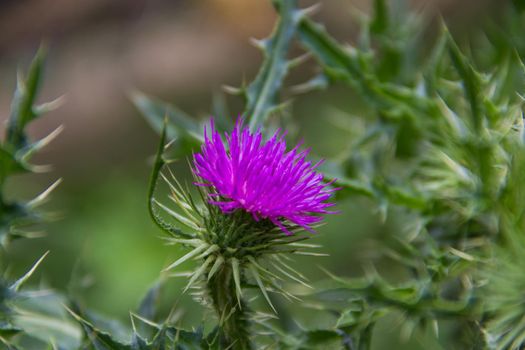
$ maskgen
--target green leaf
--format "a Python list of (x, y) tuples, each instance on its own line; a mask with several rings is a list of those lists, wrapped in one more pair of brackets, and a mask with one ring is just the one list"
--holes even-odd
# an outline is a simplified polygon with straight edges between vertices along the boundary
[[(165, 126), (168, 139), (176, 141), (174, 147), (178, 155), (186, 155), (197, 149), (204, 140), (202, 129), (194, 119), (176, 107), (170, 104), (153, 99), (140, 92), (136, 91), (131, 94), (132, 101), (154, 130), (160, 134)], [(164, 125), (166, 118), (168, 122)]]
[[(24, 237), (28, 238), (40, 236), (26, 230), (30, 227), (45, 221), (46, 217), (37, 211), (34, 210), (36, 205), (41, 204), (39, 201), (40, 196), (27, 203), (20, 203), (16, 202), (12, 203), (1, 203), (1, 195), (0, 197), (0, 245), (7, 246), (8, 243), (15, 239)], [(45, 190), (44, 192), (44, 200), (45, 198)]]
[[(307, 18), (303, 18), (298, 28), (298, 32), (300, 40), (307, 50), (313, 53), (323, 68), (326, 75), (333, 81), (341, 81), (349, 85), (357, 91), (371, 107), (380, 112), (382, 116), (387, 117), (397, 123), (408, 120), (412, 123), (418, 123), (416, 116), (421, 114), (435, 116), (437, 112), (437, 108), (433, 102), (415, 90), (401, 85), (381, 82), (374, 71), (371, 52), (364, 52), (354, 48), (347, 49), (328, 34), (322, 26), (314, 23)], [(399, 118), (400, 114), (408, 119)]]
[(5, 348), (7, 350), (20, 350), (20, 349), (9, 342), (6, 339), (0, 338), (0, 344), (2, 344)]
[(207, 344), (202, 332), (201, 327), (194, 331), (189, 331), (169, 326), (164, 326), (155, 337), (150, 348), (152, 350), (207, 350), (212, 349)]
[(0, 244), (4, 246), (14, 238), (36, 236), (26, 231), (28, 227), (46, 220), (44, 215), (33, 209), (44, 200), (48, 191), (27, 203), (14, 201), (8, 202), (4, 199), (3, 186), (9, 176), (17, 173), (43, 171), (46, 167), (32, 165), (28, 162), (32, 156), (50, 142), (60, 131), (60, 127), (49, 135), (34, 143), (30, 143), (25, 133), (27, 125), (44, 112), (55, 107), (61, 99), (42, 106), (34, 106), (42, 73), (46, 48), (42, 46), (36, 55), (29, 69), (26, 80), (19, 73), (17, 87), (11, 104), (11, 113), (7, 122), (6, 135), (0, 146)]
[(27, 78), (25, 80), (19, 73), (17, 88), (11, 104), (11, 112), (7, 126), (6, 142), (14, 148), (25, 146), (27, 142), (24, 129), (28, 123), (34, 119), (38, 115), (33, 111), (33, 107), (40, 83), (43, 68), (44, 60), (47, 51), (45, 47), (41, 46), (34, 59), (29, 69)]
[(90, 344), (93, 346), (95, 350), (133, 350), (133, 347), (129, 344), (125, 344), (113, 338), (111, 334), (105, 332), (98, 329), (91, 323), (84, 319), (73, 311), (68, 309), (69, 312), (73, 317), (82, 327), (85, 335)]
[(207, 277), (208, 281), (212, 278), (215, 273), (223, 266), (224, 262), (225, 261), (223, 256), (222, 255), (218, 255), (212, 267), (211, 267)]
[(206, 259), (202, 265), (194, 271), (189, 280), (185, 288), (184, 287), (183, 293), (185, 293), (199, 278), (204, 276), (206, 274), (208, 266), (215, 260), (215, 256), (213, 255), (208, 255)]
[[(341, 177), (336, 179), (336, 185), (342, 187), (342, 192), (335, 193), (339, 198), (344, 197), (347, 195), (354, 194), (363, 195), (367, 197), (374, 197), (375, 195), (373, 188), (368, 184), (362, 182), (362, 181), (350, 179), (345, 177)], [(326, 176), (327, 180), (332, 179), (331, 176)]]
[(310, 348), (317, 348), (322, 345), (324, 349), (336, 347), (341, 345), (341, 336), (338, 332), (331, 330), (316, 330), (307, 332), (306, 344), (304, 344)]
[(206, 250), (208, 248), (209, 248), (208, 244), (203, 242), (202, 244), (188, 253), (181, 257), (164, 269), (164, 271), (168, 271), (175, 268), (176, 267), (186, 261), (190, 259), (194, 258), (199, 254)]
[(156, 155), (154, 164), (150, 178), (148, 193), (148, 208), (151, 219), (161, 230), (172, 236), (176, 236), (184, 238), (192, 238), (192, 236), (184, 232), (179, 228), (167, 223), (158, 213), (155, 207), (155, 202), (154, 195), (160, 173), (165, 163), (163, 155), (165, 145), (167, 125), (165, 120), (163, 129), (162, 129)]
[(39, 260), (31, 267), (32, 268), (16, 281), (9, 287), (11, 291), (16, 292), (17, 292), (22, 285), (28, 280), (45, 258), (48, 255), (49, 251), (39, 258)]
[(18, 162), (26, 169), (30, 170), (34, 172), (40, 172), (48, 170), (48, 167), (44, 166), (38, 166), (32, 165), (28, 163), (29, 159), (36, 153), (46, 146), (53, 140), (62, 132), (63, 128), (64, 127), (60, 126), (45, 137), (18, 150), (15, 154)]
[(234, 280), (236, 295), (236, 297), (239, 307), (241, 307), (242, 294), (240, 272), (240, 266), (239, 261), (237, 258), (233, 257), (230, 259)]
[(7, 149), (2, 145), (0, 145), (0, 184), (6, 179), (8, 175), (15, 173), (22, 172), (29, 170), (21, 163), (19, 161), (11, 151)]
[(269, 38), (259, 42), (259, 46), (264, 52), (265, 57), (261, 67), (254, 81), (245, 89), (246, 99), (246, 105), (243, 115), (249, 121), (249, 125), (252, 131), (263, 124), (272, 110), (278, 107), (278, 95), (289, 68), (289, 63), (287, 60), (287, 55), (290, 44), (296, 30), (299, 20), (302, 15), (300, 11), (296, 9), (297, 4), (297, 0), (281, 0), (275, 2), (280, 16), (274, 32)]
[(134, 332), (131, 344), (131, 348), (134, 350), (150, 350), (151, 348), (148, 344), (146, 340), (142, 338), (139, 334), (135, 333)]
[(475, 130), (479, 131), (482, 125), (482, 107), (480, 93), (480, 80), (476, 72), (465, 56), (461, 52), (449, 32), (446, 32), (448, 40), (448, 50), (453, 64), (462, 80), (464, 90), (470, 105), (472, 117), (472, 122)]
[(374, 0), (373, 7), (373, 16), (372, 20), (370, 24), (370, 31), (376, 34), (382, 33), (388, 28), (389, 24), (389, 18), (387, 5), (385, 0)]
[(19, 73), (17, 86), (12, 103), (10, 116), (7, 122), (6, 135), (2, 145), (0, 145), (0, 184), (3, 184), (6, 178), (13, 173), (38, 170), (38, 168), (29, 164), (29, 158), (52, 140), (57, 135), (60, 130), (56, 130), (47, 137), (31, 145), (30, 145), (24, 130), (28, 124), (38, 116), (57, 106), (59, 99), (44, 106), (33, 106), (36, 98), (41, 77), (46, 49), (42, 46), (36, 55), (29, 69), (28, 76), (25, 80)]
[(15, 335), (16, 335), (23, 331), (23, 329), (6, 322), (1, 322), (0, 325), (0, 337), (4, 339), (8, 340)]
[(267, 302), (269, 306), (270, 306), (274, 313), (278, 313), (277, 312), (267, 292), (266, 287), (263, 282), (262, 283), (261, 277), (255, 266), (249, 263), (248, 268), (248, 269), (256, 282), (259, 288)]
[(23, 334), (17, 335), (17, 341), (20, 340), (20, 343), (27, 338), (32, 340), (36, 339), (46, 344), (51, 341), (56, 345), (58, 349), (76, 349), (80, 345), (82, 338), (82, 334), (81, 327), (67, 316), (67, 315), (62, 305), (68, 301), (63, 296), (52, 291), (23, 291), (13, 302), (15, 312), (13, 314), (13, 323), (18, 327), (23, 329)]
[(335, 41), (326, 31), (322, 26), (314, 23), (307, 18), (303, 18), (298, 28), (298, 33), (302, 44), (315, 55), (328, 74), (331, 78), (354, 80), (359, 84), (367, 95), (373, 95), (373, 77), (364, 77), (366, 72), (363, 68), (363, 57), (360, 57), (359, 53), (355, 51), (350, 53)]
[(160, 279), (154, 283), (152, 287), (151, 286), (144, 297), (141, 301), (138, 310), (138, 315), (146, 319), (150, 320), (154, 320), (156, 316), (158, 303), (159, 302), (160, 294), (164, 281), (163, 279)]
[(176, 342), (175, 342), (177, 350), (198, 350), (207, 349), (204, 345), (204, 341), (201, 329), (194, 332), (177, 329), (175, 335)]

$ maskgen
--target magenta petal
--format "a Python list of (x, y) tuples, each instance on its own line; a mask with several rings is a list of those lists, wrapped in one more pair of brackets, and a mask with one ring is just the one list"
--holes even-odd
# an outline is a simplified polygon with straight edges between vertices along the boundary
[(240, 208), (250, 213), (256, 221), (266, 217), (287, 234), (291, 234), (282, 221), (287, 221), (300, 226), (313, 233), (310, 225), (321, 221), (322, 217), (317, 215), (334, 213), (324, 209), (334, 204), (326, 202), (338, 188), (330, 188), (323, 180), (323, 176), (315, 171), (322, 161), (313, 165), (305, 159), (310, 150), (299, 151), (300, 144), (287, 152), (283, 133), (279, 130), (267, 141), (263, 141), (261, 130), (251, 133), (248, 127), (243, 127), (243, 121), (239, 118), (235, 124), (234, 130), (230, 133), (225, 133), (225, 143), (211, 120), (209, 133), (205, 129), (205, 141), (201, 148), (201, 152), (194, 156), (194, 174), (201, 179), (196, 185), (213, 187), (216, 193), (210, 196), (209, 203), (218, 206), (223, 212), (228, 213)]

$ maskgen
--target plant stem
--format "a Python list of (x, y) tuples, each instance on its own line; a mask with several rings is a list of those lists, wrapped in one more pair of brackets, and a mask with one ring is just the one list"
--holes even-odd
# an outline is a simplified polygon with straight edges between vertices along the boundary
[(253, 348), (250, 340), (248, 312), (248, 308), (241, 299), (240, 306), (237, 299), (233, 274), (233, 270), (229, 264), (224, 264), (222, 268), (209, 280), (207, 284), (208, 292), (212, 300), (214, 309), (220, 321), (220, 342), (223, 347), (234, 350), (250, 350)]
[(373, 324), (374, 323), (370, 324), (364, 329), (362, 331), (359, 338), (358, 349), (361, 350), (370, 350), (371, 348), (372, 332)]

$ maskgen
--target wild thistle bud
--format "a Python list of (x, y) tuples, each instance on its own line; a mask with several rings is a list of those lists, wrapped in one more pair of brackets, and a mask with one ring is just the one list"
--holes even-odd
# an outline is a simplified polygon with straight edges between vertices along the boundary
[(299, 242), (310, 237), (293, 235), (304, 229), (313, 233), (313, 228), (323, 220), (323, 214), (334, 213), (326, 209), (335, 204), (327, 202), (336, 189), (323, 182), (323, 175), (315, 171), (321, 162), (313, 164), (305, 159), (309, 150), (299, 151), (300, 145), (287, 152), (284, 138), (285, 134), (278, 131), (269, 140), (264, 141), (260, 130), (253, 133), (238, 120), (232, 133), (225, 133), (225, 143), (211, 121), (210, 135), (206, 129), (201, 152), (194, 155), (193, 171), (204, 202), (202, 206), (197, 206), (189, 193), (180, 186), (175, 178), (168, 182), (172, 190), (171, 199), (175, 201), (182, 213), (178, 213), (153, 200), (176, 220), (194, 231), (189, 234), (173, 228), (164, 222), (152, 211), (157, 222), (174, 236), (170, 241), (192, 247), (192, 251), (170, 265), (169, 270), (190, 259), (202, 262), (191, 276), (187, 287), (202, 285), (220, 320), (222, 332), (222, 342), (236, 349), (252, 348), (247, 329), (249, 323), (247, 309), (242, 299), (243, 287), (246, 283), (257, 285), (272, 308), (267, 291), (277, 292), (288, 298), (295, 297), (280, 286), (280, 282), (284, 277), (308, 286), (301, 274), (288, 265), (286, 253), (318, 255), (301, 249), (317, 247)]

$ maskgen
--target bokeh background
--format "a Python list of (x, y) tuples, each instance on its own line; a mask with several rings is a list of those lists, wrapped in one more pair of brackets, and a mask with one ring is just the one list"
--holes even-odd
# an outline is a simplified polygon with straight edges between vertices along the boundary
[[(65, 95), (65, 102), (62, 107), (34, 123), (29, 131), (34, 138), (42, 137), (63, 123), (65, 131), (36, 158), (35, 163), (53, 164), (53, 172), (19, 177), (9, 184), (10, 195), (30, 198), (57, 178), (64, 178), (48, 207), (58, 213), (61, 218), (45, 227), (46, 236), (35, 240), (14, 242), (9, 252), (12, 275), (18, 275), (47, 250), (52, 251), (33, 281), (72, 293), (89, 307), (102, 313), (118, 317), (125, 322), (151, 284), (158, 278), (160, 270), (182, 253), (178, 248), (163, 246), (159, 231), (150, 222), (146, 208), (146, 193), (151, 157), (155, 150), (157, 137), (130, 101), (130, 92), (139, 90), (175, 104), (196, 118), (208, 117), (214, 100), (224, 84), (236, 86), (255, 77), (262, 56), (249, 42), (249, 37), (262, 38), (271, 32), (275, 19), (270, 0), (152, 0), (98, 0), (80, 1), (58, 0), (2, 0), (0, 6), (0, 118), (7, 119), (18, 66), (24, 69), (42, 40), (48, 43), (49, 51), (41, 102)], [(355, 197), (338, 204), (342, 214), (331, 217), (314, 239), (330, 257), (300, 260), (296, 265), (314, 280), (324, 276), (318, 265), (342, 275), (358, 276), (369, 261), (388, 270), (388, 263), (374, 248), (374, 241), (387, 236), (396, 226), (395, 215), (384, 224), (367, 200)], [(338, 113), (360, 114), (359, 103), (345, 90), (340, 92), (337, 88), (296, 97), (289, 113), (297, 123), (297, 137), (303, 138), (315, 154), (325, 157), (335, 156), (347, 145), (348, 131), (333, 122), (331, 116)], [(406, 6), (425, 14), (431, 36), (432, 28), (442, 16), (458, 37), (479, 31), (486, 19), (495, 19), (505, 6), (503, 1), (418, 0), (405, 2)], [(369, 11), (371, 0), (338, 1), (325, 0), (315, 18), (326, 25), (329, 31), (342, 41), (355, 42), (358, 29), (356, 14)], [(177, 301), (187, 324), (199, 319), (200, 311), (188, 297), (179, 297), (185, 280), (172, 279), (163, 298), (166, 309)], [(305, 81), (316, 72), (307, 64), (291, 75), (291, 82)], [(242, 110), (241, 101), (228, 97), (232, 117)], [(188, 176), (186, 161), (174, 166), (181, 176)], [(396, 326), (384, 325), (384, 330), (395, 338)], [(381, 349), (381, 340), (376, 340), (376, 347)]]

